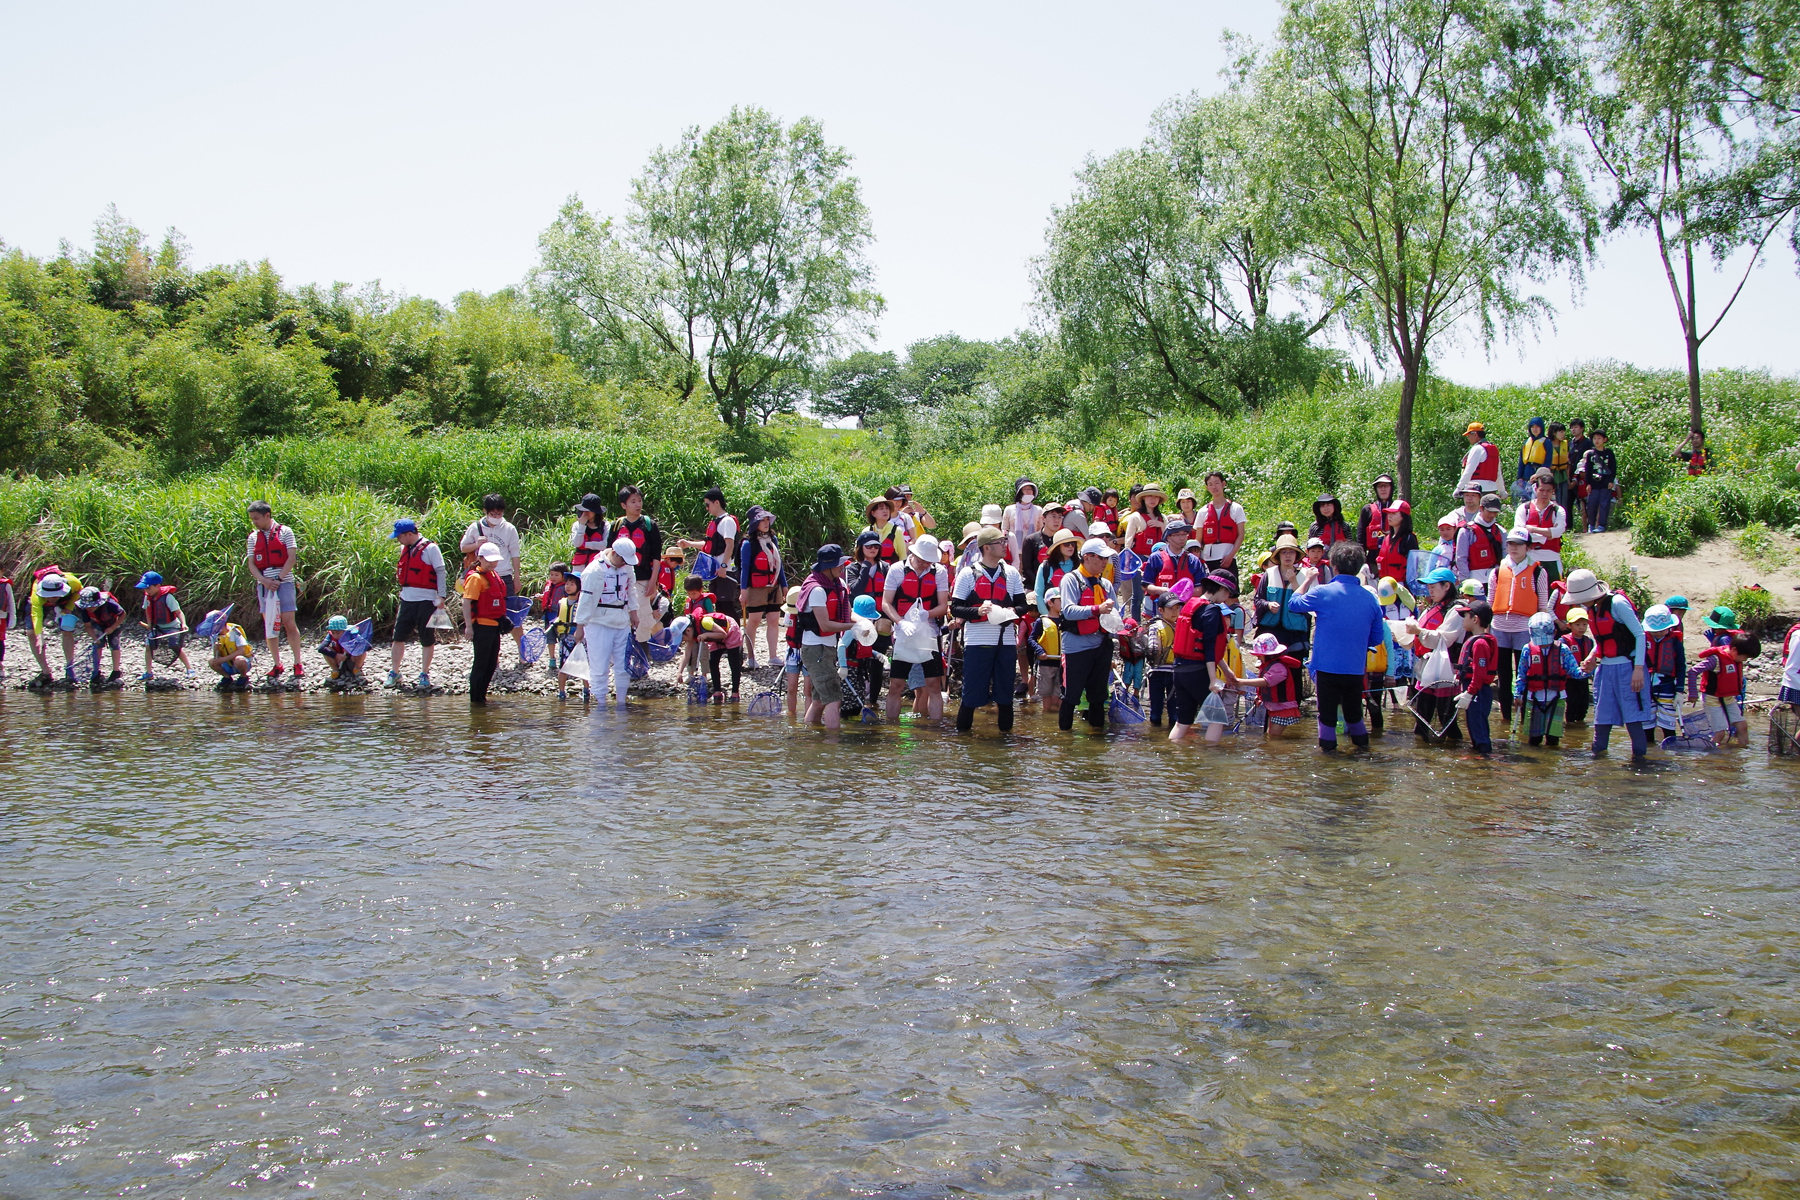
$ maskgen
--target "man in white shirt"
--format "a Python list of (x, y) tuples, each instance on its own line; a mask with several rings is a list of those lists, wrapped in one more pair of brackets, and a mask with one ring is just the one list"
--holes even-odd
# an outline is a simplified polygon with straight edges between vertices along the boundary
[[(484, 542), (492, 544), (502, 556), (494, 571), (503, 579), (508, 597), (519, 595), (521, 540), (517, 528), (505, 518), (506, 500), (501, 494), (488, 494), (482, 498), (483, 518), (471, 524), (461, 538), (460, 547), (466, 562)], [(513, 626), (512, 634), (516, 648), (522, 639), (523, 625), (516, 622)]]
[(950, 613), (964, 621), (963, 685), (956, 726), (959, 733), (970, 733), (975, 711), (991, 702), (997, 705), (997, 728), (1004, 733), (1012, 729), (1014, 692), (1017, 675), (1017, 619), (995, 622), (990, 616), (1000, 608), (1016, 614), (1026, 608), (1025, 587), (1017, 571), (1004, 561), (1008, 538), (998, 527), (983, 527), (977, 536), (980, 559), (959, 571), (952, 592)]
[(1208, 574), (1226, 567), (1235, 573), (1236, 557), (1246, 534), (1247, 518), (1243, 509), (1237, 502), (1226, 499), (1226, 478), (1222, 471), (1214, 470), (1206, 475), (1205, 484), (1210, 496), (1208, 503), (1195, 512), (1201, 547), (1201, 556)]
[(259, 607), (264, 619), (265, 641), (273, 657), (273, 666), (267, 676), (272, 680), (283, 673), (279, 634), (285, 632), (293, 661), (293, 673), (297, 679), (304, 674), (296, 615), (297, 595), (294, 572), (297, 555), (297, 543), (292, 529), (273, 521), (271, 505), (259, 500), (251, 503), (248, 510), (253, 527), (247, 542), (247, 557), (258, 592)]
[[(943, 654), (935, 648), (939, 631), (937, 623), (949, 612), (950, 589), (948, 575), (941, 565), (942, 555), (937, 539), (924, 535), (910, 545), (906, 559), (889, 567), (881, 603), (884, 614), (896, 624), (894, 652), (885, 715), (890, 723), (898, 720), (900, 704), (914, 666), (920, 667), (923, 682), (918, 689), (924, 699), (926, 714), (932, 721), (942, 718)], [(908, 658), (902, 654), (900, 623), (914, 608), (923, 608), (925, 636), (933, 648), (927, 652), (920, 646), (911, 651), (916, 657)]]
[(1562, 576), (1561, 543), (1567, 529), (1567, 512), (1556, 500), (1557, 485), (1554, 474), (1547, 468), (1540, 468), (1532, 475), (1533, 499), (1518, 506), (1513, 527), (1525, 529), (1530, 537), (1530, 558), (1544, 567), (1548, 580), (1554, 582)]
[(389, 687), (400, 687), (407, 643), (416, 638), (421, 644), (422, 664), (416, 685), (422, 689), (431, 689), (429, 674), (435, 651), (436, 630), (429, 623), (444, 605), (447, 593), (447, 570), (440, 548), (420, 534), (414, 519), (403, 518), (395, 521), (391, 538), (401, 543), (398, 567), (399, 603), (391, 646), (391, 668), (386, 682)]
[(1485, 494), (1499, 492), (1499, 450), (1486, 438), (1484, 425), (1480, 422), (1471, 422), (1465, 430), (1465, 438), (1469, 441), (1470, 449), (1466, 452), (1457, 490), (1461, 492), (1465, 486), (1474, 481)]
[(630, 539), (621, 539), (583, 568), (575, 618), (582, 630), (581, 641), (586, 644), (592, 694), (598, 703), (605, 704), (609, 672), (611, 676), (619, 709), (624, 710), (630, 681), (627, 658), (632, 632), (641, 617), (634, 568), (637, 562), (637, 551)]

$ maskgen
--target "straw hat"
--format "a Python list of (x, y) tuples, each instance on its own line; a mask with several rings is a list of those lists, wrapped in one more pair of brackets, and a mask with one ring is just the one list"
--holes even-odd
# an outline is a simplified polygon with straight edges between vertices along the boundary
[(1276, 554), (1283, 550), (1294, 550), (1297, 554), (1301, 548), (1297, 538), (1289, 534), (1284, 534), (1276, 539), (1273, 549)]
[(1078, 544), (1080, 540), (1079, 536), (1074, 531), (1067, 529), (1061, 529), (1056, 533), (1051, 542), (1049, 548), (1052, 551), (1065, 544)]
[(892, 514), (898, 506), (895, 500), (882, 496), (878, 496), (869, 500), (865, 506), (865, 521), (872, 525), (874, 522), (873, 511), (876, 506), (887, 506)]
[(959, 547), (965, 545), (979, 534), (983, 526), (977, 522), (968, 522), (963, 527), (958, 542)]
[(1182, 500), (1194, 501), (1198, 505), (1197, 497), (1192, 489), (1184, 487), (1177, 494), (1176, 500), (1178, 507)]

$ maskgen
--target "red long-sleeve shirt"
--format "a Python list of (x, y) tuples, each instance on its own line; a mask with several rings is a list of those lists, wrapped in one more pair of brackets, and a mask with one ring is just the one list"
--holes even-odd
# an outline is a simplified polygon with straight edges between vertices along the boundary
[(1461, 646), (1459, 664), (1459, 673), (1469, 694), (1474, 695), (1494, 681), (1498, 669), (1499, 651), (1496, 639), (1488, 632), (1468, 638)]

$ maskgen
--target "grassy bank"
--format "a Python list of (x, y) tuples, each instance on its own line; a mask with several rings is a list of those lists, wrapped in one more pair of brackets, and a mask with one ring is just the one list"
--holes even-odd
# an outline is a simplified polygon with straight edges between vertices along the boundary
[[(453, 546), (485, 492), (505, 494), (524, 533), (527, 570), (534, 576), (565, 551), (569, 504), (590, 490), (609, 499), (624, 482), (644, 487), (651, 515), (672, 530), (695, 532), (703, 519), (701, 492), (724, 487), (735, 513), (756, 502), (776, 514), (790, 557), (852, 537), (866, 496), (905, 479), (947, 532), (976, 517), (983, 503), (1007, 499), (1016, 475), (1032, 476), (1047, 495), (1068, 496), (1085, 486), (1155, 480), (1171, 489), (1194, 486), (1214, 467), (1227, 471), (1260, 539), (1282, 518), (1304, 524), (1318, 492), (1334, 491), (1352, 511), (1368, 498), (1368, 481), (1392, 466), (1395, 388), (1377, 386), (1294, 397), (1234, 420), (1187, 416), (1117, 428), (1075, 445), (1055, 426), (1021, 430), (986, 427), (977, 404), (944, 412), (938, 424), (914, 430), (905, 455), (871, 433), (777, 426), (746, 455), (688, 438), (527, 430), (402, 437), (270, 440), (241, 449), (215, 471), (172, 478), (23, 477), (0, 483), (0, 554), (20, 578), (36, 564), (55, 560), (124, 589), (147, 566), (181, 584), (191, 604), (250, 599), (244, 558), (245, 503), (266, 498), (300, 538), (305, 609), (387, 615), (393, 604), (391, 521), (402, 515), (422, 517), (427, 535)], [(1468, 420), (1483, 420), (1502, 449), (1514, 454), (1530, 417), (1583, 418), (1613, 434), (1625, 489), (1620, 519), (1632, 525), (1639, 553), (1678, 553), (1719, 530), (1758, 522), (1784, 530), (1800, 522), (1800, 381), (1747, 372), (1713, 372), (1706, 380), (1715, 475), (1689, 481), (1670, 454), (1687, 427), (1681, 377), (1602, 365), (1560, 375), (1540, 387), (1466, 388), (1434, 381), (1420, 402), (1415, 424), (1416, 502), (1425, 523), (1450, 506)]]

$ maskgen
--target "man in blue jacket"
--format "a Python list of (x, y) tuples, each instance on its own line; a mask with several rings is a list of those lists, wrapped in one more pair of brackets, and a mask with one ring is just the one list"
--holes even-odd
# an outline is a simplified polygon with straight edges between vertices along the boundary
[(1365, 562), (1364, 548), (1353, 541), (1339, 541), (1330, 548), (1329, 561), (1335, 574), (1331, 581), (1291, 600), (1289, 610), (1314, 615), (1311, 667), (1316, 676), (1320, 749), (1335, 752), (1338, 712), (1342, 712), (1354, 745), (1367, 749), (1370, 737), (1362, 715), (1368, 651), (1383, 643), (1384, 626), (1378, 601), (1357, 577)]

